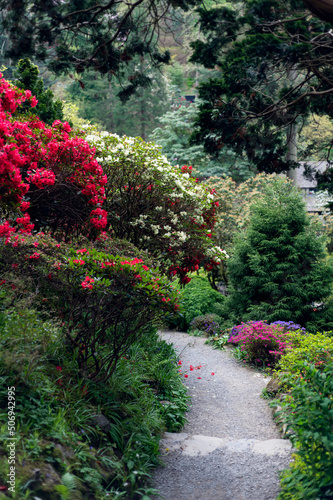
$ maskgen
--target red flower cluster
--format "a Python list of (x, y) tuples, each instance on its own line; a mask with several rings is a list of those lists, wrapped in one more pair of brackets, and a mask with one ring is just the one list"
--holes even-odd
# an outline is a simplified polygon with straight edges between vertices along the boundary
[(89, 277), (90, 276), (86, 276), (85, 280), (81, 283), (81, 286), (84, 288), (93, 289), (93, 284), (95, 280), (94, 279)]
[[(24, 196), (32, 189), (50, 189), (58, 183), (71, 184), (80, 189), (82, 194), (87, 197), (87, 202), (92, 205), (101, 205), (105, 199), (105, 191), (104, 187), (107, 181), (102, 169), (94, 158), (95, 152), (83, 138), (71, 137), (71, 128), (67, 122), (63, 123), (58, 120), (50, 127), (36, 117), (31, 118), (25, 122), (17, 121), (13, 115), (19, 105), (28, 100), (33, 108), (38, 102), (32, 95), (30, 91), (23, 91), (11, 85), (3, 79), (0, 72), (0, 201), (11, 206), (15, 204), (22, 212), (26, 212), (30, 207), (30, 203), (24, 200)], [(107, 222), (105, 210), (98, 208), (91, 212), (91, 223), (97, 228), (101, 229), (106, 227)], [(25, 213), (25, 217), (17, 217), (16, 222), (21, 228), (21, 232), (30, 233), (34, 226), (31, 222), (29, 215)], [(10, 237), (10, 234), (16, 231), (7, 221), (0, 225), (0, 236)]]

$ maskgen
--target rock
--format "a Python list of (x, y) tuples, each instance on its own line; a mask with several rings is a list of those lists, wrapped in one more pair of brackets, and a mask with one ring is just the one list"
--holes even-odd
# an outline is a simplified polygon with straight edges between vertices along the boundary
[(280, 389), (280, 384), (277, 378), (272, 378), (268, 383), (266, 387), (267, 392), (270, 394), (274, 394), (274, 395), (278, 393)]
[(57, 443), (54, 448), (53, 453), (54, 457), (59, 459), (67, 465), (71, 464), (71, 463), (75, 462), (75, 455), (73, 449)]
[(111, 425), (110, 421), (103, 415), (101, 414), (99, 415), (95, 415), (92, 419), (92, 425), (98, 426), (103, 432), (107, 433), (111, 429)]
[(23, 491), (34, 491), (35, 495), (42, 500), (57, 500), (59, 496), (54, 487), (61, 484), (61, 478), (50, 464), (41, 462), (36, 462), (33, 464), (29, 464), (23, 467), (18, 470), (19, 477), (23, 479)]

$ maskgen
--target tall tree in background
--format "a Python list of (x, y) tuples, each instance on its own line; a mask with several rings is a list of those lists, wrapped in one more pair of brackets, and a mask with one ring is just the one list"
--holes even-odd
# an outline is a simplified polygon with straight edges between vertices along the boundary
[(134, 69), (133, 65), (138, 67), (152, 82), (149, 86), (136, 89), (135, 93), (124, 103), (117, 95), (122, 92), (122, 87), (116, 80), (108, 81), (95, 73), (89, 73), (89, 80), (83, 89), (76, 81), (67, 87), (67, 93), (79, 107), (79, 112), (81, 117), (99, 125), (103, 129), (120, 135), (139, 136), (145, 141), (156, 126), (156, 117), (162, 115), (170, 108), (171, 96), (168, 83), (159, 70), (139, 61), (132, 61), (126, 73), (129, 76)]
[(191, 103), (187, 102), (183, 96), (173, 108), (157, 119), (161, 126), (154, 129), (150, 139), (162, 147), (162, 153), (166, 155), (171, 164), (176, 165), (192, 165), (195, 169), (196, 175), (208, 177), (213, 176), (230, 175), (236, 181), (243, 181), (254, 174), (247, 160), (238, 156), (231, 148), (222, 150), (218, 156), (206, 152), (202, 144), (191, 144), (190, 139), (195, 127), (195, 123), (198, 113), (198, 101)]
[(271, 172), (284, 172), (296, 166), (295, 143), (295, 125), (312, 113), (333, 115), (333, 39), (331, 35), (331, 25), (316, 18), (308, 11), (301, 0), (289, 0), (282, 2), (275, 0), (244, 0), (237, 4), (237, 9), (222, 7), (209, 10), (199, 9), (201, 28), (207, 40), (192, 43), (194, 51), (192, 60), (208, 67), (220, 67), (223, 75), (221, 79), (215, 79), (201, 85), (200, 96), (203, 100), (198, 121), (199, 130), (196, 134), (196, 140), (204, 143), (208, 152), (220, 151), (226, 144), (239, 153), (244, 152), (260, 171)]
[[(43, 0), (0, 0), (1, 23), (2, 31), (9, 38), (5, 50), (6, 56), (15, 59), (26, 57), (32, 57), (42, 61), (47, 61), (48, 68), (57, 73), (67, 74), (72, 71), (78, 74), (90, 69), (111, 77), (115, 75), (122, 76), (123, 67), (136, 56), (150, 59), (152, 65), (158, 66), (171, 60), (169, 53), (160, 51), (157, 43), (161, 30), (167, 27), (165, 21), (174, 6), (186, 10), (199, 0), (138, 0), (134, 2), (120, 2), (116, 0), (69, 0), (65, 1), (57, 0), (50, 2)], [(128, 84), (121, 95), (125, 98), (139, 86), (147, 84), (147, 77), (139, 70), (132, 74)]]

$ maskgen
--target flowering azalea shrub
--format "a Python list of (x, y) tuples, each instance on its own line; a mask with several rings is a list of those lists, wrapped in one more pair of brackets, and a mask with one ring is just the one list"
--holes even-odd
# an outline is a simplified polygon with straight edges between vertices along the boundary
[[(92, 245), (85, 247), (73, 247), (65, 243), (58, 243), (50, 237), (42, 234), (35, 235), (16, 235), (14, 241), (0, 244), (0, 254), (4, 255), (5, 264), (1, 258), (0, 273), (5, 277), (0, 283), (16, 300), (26, 293), (34, 296), (34, 303), (60, 317), (66, 338), (66, 345), (75, 355), (82, 375), (97, 381), (106, 380), (115, 369), (118, 361), (124, 354), (131, 344), (146, 332), (150, 331), (152, 324), (159, 323), (163, 316), (175, 314), (179, 309), (178, 294), (167, 277), (159, 275), (158, 271), (146, 265), (142, 258), (107, 254), (94, 249)], [(17, 275), (25, 278), (18, 287), (16, 280)], [(11, 269), (7, 269), (7, 262), (12, 262)]]
[[(21, 117), (15, 112), (22, 102), (30, 102), (32, 107), (38, 103), (29, 90), (24, 91), (16, 88), (4, 80), (0, 75), (0, 200), (3, 221), (0, 227), (0, 236), (9, 237), (18, 230), (22, 233), (28, 233), (35, 229), (47, 228), (54, 233), (61, 230), (67, 234), (90, 233), (92, 228), (103, 229), (106, 225), (106, 212), (101, 206), (105, 198), (106, 176), (94, 157), (94, 151), (83, 138), (76, 137), (67, 122), (56, 121), (50, 127), (34, 115)], [(21, 211), (21, 216), (17, 216), (17, 211)]]
[(181, 168), (171, 166), (167, 159), (160, 152), (159, 147), (151, 143), (146, 143), (139, 138), (122, 137), (104, 132), (88, 131), (84, 138), (96, 151), (97, 160), (107, 175), (107, 183), (105, 187), (106, 201), (104, 205), (108, 213), (108, 229), (118, 238), (127, 239), (140, 249), (146, 249), (158, 259), (161, 270), (170, 276), (178, 276), (183, 285), (190, 281), (189, 273), (198, 269), (202, 263), (208, 271), (226, 258), (226, 253), (211, 242), (213, 228), (215, 223), (215, 213), (218, 203), (215, 199), (214, 190), (201, 185), (192, 176), (192, 167), (185, 166)]
[(289, 344), (282, 327), (277, 325), (269, 325), (261, 321), (251, 322), (245, 324), (239, 325), (237, 330), (230, 337), (228, 341), (235, 344), (239, 344), (245, 360), (258, 366), (267, 367), (265, 366), (273, 367), (284, 353)]

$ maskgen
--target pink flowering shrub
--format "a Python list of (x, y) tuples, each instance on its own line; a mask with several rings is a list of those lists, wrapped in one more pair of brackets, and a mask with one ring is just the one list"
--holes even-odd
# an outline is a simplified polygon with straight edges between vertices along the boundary
[(284, 331), (283, 327), (278, 325), (269, 325), (262, 321), (243, 323), (238, 325), (234, 335), (230, 336), (228, 342), (238, 344), (244, 355), (245, 360), (258, 366), (269, 367), (273, 367), (285, 352), (289, 344), (287, 339), (287, 335)]
[[(0, 201), (3, 218), (0, 228), (0, 236), (8, 237), (18, 230), (22, 233), (30, 233), (33, 229), (40, 230), (46, 227), (53, 233), (62, 232), (67, 235), (93, 232), (91, 228), (102, 229), (106, 226), (106, 211), (100, 208), (105, 199), (105, 186), (107, 179), (95, 158), (95, 151), (85, 140), (74, 135), (68, 123), (57, 120), (50, 127), (34, 115), (28, 118), (16, 115), (17, 108), (24, 102), (29, 102), (33, 108), (38, 102), (29, 90), (23, 91), (6, 82), (0, 73)], [(19, 210), (23, 216), (17, 216)]]
[[(6, 292), (13, 305), (17, 305), (24, 296), (33, 298), (34, 307), (50, 312), (61, 320), (67, 349), (71, 350), (77, 361), (82, 376), (98, 381), (105, 381), (115, 369), (118, 361), (139, 337), (149, 332), (152, 326), (159, 323), (163, 317), (175, 314), (179, 308), (178, 301), (178, 294), (166, 276), (160, 276), (157, 270), (150, 267), (149, 260), (145, 261), (140, 257), (106, 254), (93, 248), (93, 243), (87, 241), (85, 246), (75, 246), (64, 243), (58, 243), (48, 235), (38, 234), (34, 235), (15, 235), (7, 245), (0, 241), (0, 285)], [(111, 247), (110, 241), (102, 242)]]

